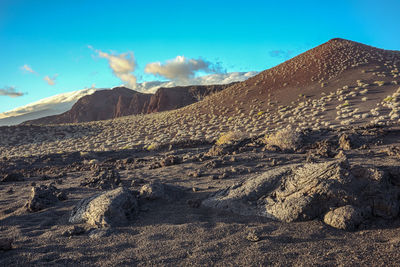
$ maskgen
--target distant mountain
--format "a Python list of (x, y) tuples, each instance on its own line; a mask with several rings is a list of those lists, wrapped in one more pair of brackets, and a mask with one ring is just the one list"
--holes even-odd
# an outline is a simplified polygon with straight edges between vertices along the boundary
[(102, 90), (94, 92), (93, 94), (84, 96), (75, 103), (70, 110), (58, 115), (49, 116), (24, 122), (23, 124), (50, 124), (73, 123), (85, 122), (111, 119), (134, 114), (145, 114), (175, 109), (189, 105), (199, 101), (209, 95), (220, 91), (231, 86), (236, 83), (219, 85), (204, 85), (184, 86), (168, 88), (159, 88), (155, 94), (148, 94), (142, 93), (123, 87), (117, 87), (110, 90)]
[(78, 91), (70, 92), (56, 95), (51, 97), (45, 98), (35, 102), (0, 114), (0, 126), (13, 125), (21, 123), (28, 120), (32, 120), (43, 117), (51, 115), (60, 114), (68, 110), (83, 96), (93, 94), (97, 89), (84, 89)]
[[(82, 97), (86, 95), (89, 95), (100, 89), (84, 89), (82, 90), (61, 94), (43, 99), (35, 102), (6, 112), (0, 113), (0, 126), (18, 124), (28, 120), (32, 120), (48, 116), (57, 115), (65, 112), (71, 109), (74, 104)], [(169, 88), (190, 85), (202, 85), (227, 84), (239, 81), (243, 81), (257, 74), (254, 70), (249, 72), (236, 72), (212, 74), (193, 78), (185, 83), (173, 81), (154, 81), (138, 83), (135, 90), (144, 93), (149, 93), (154, 94), (160, 87)]]

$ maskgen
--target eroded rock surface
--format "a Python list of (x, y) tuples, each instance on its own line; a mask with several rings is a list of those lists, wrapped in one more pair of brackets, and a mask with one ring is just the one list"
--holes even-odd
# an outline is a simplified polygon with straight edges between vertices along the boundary
[(139, 210), (138, 202), (133, 193), (122, 187), (112, 190), (86, 198), (80, 201), (73, 210), (69, 219), (69, 223), (86, 223), (98, 227), (103, 227), (123, 225), (126, 224), (135, 217)]

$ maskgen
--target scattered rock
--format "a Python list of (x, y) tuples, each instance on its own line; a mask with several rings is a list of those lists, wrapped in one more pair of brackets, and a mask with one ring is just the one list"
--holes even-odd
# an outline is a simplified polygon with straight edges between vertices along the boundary
[(179, 164), (182, 162), (182, 158), (178, 157), (179, 156), (169, 155), (160, 162), (160, 166), (163, 167), (170, 166), (174, 165)]
[(103, 227), (123, 225), (126, 224), (135, 217), (139, 210), (138, 202), (135, 196), (128, 190), (122, 187), (108, 191), (81, 200), (72, 211), (69, 220), (70, 223), (86, 223), (98, 227)]
[(347, 205), (342, 207), (337, 208), (326, 213), (324, 217), (324, 223), (330, 226), (338, 229), (347, 230), (354, 230), (357, 226), (363, 222), (364, 217), (361, 211), (357, 208), (351, 205)]
[(32, 191), (30, 199), (28, 201), (25, 206), (29, 212), (35, 212), (44, 209), (53, 205), (59, 201), (62, 200), (66, 200), (67, 198), (66, 193), (63, 191), (58, 189), (53, 185), (39, 185), (41, 186), (32, 187)]
[(112, 189), (117, 188), (120, 184), (121, 183), (120, 176), (118, 171), (113, 169), (109, 170), (108, 169), (98, 172), (97, 176), (91, 177), (87, 179), (83, 182), (82, 181), (81, 186), (85, 186), (97, 188), (102, 189)]

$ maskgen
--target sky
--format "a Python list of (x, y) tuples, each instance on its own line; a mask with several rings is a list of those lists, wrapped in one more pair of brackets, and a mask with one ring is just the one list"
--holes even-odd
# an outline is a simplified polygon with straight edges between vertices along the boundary
[(108, 88), (124, 84), (134, 89), (137, 83), (152, 81), (171, 81), (188, 84), (201, 75), (237, 72), (260, 71), (270, 68), (296, 55), (336, 37), (348, 39), (385, 49), (400, 50), (400, 30), (398, 16), (400, 0), (279, 1), (238, 1), (234, 0), (224, 1), (209, 0), (197, 1), (148, 1), (48, 0), (0, 0), (0, 113), (57, 94), (88, 88)]

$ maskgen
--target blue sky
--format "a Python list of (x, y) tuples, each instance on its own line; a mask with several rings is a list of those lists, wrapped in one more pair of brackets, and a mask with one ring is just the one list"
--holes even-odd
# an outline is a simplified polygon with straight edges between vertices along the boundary
[[(260, 71), (276, 65), (285, 60), (333, 38), (340, 37), (387, 49), (400, 50), (400, 32), (398, 14), (400, 0), (326, 1), (187, 1), (150, 1), (38, 0), (0, 0), (0, 88), (23, 93), (20, 97), (0, 96), (0, 112), (8, 110), (56, 94), (82, 89), (86, 87), (110, 87), (123, 84), (110, 68), (107, 58), (98, 56), (100, 51), (112, 56), (132, 52), (136, 63), (134, 74), (139, 82), (169, 78), (145, 73), (146, 64), (154, 62), (164, 63), (181, 55), (188, 59), (200, 59), (219, 66), (221, 71)], [(44, 79), (45, 75), (54, 79), (54, 85), (49, 85)], [(21, 69), (25, 65), (29, 66), (35, 73)]]

